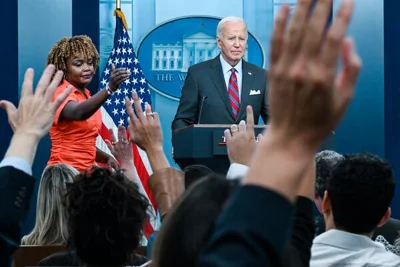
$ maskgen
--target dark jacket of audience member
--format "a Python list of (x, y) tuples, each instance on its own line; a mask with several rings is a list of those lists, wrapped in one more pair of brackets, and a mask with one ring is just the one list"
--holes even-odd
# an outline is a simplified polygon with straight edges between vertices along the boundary
[[(239, 182), (238, 180), (226, 180), (225, 178), (215, 175), (211, 175), (194, 184), (189, 188), (168, 215), (164, 221), (163, 225), (155, 241), (153, 252), (153, 266), (157, 267), (180, 266), (195, 266), (201, 251), (204, 246), (209, 240), (214, 230), (215, 224), (219, 216)], [(314, 235), (313, 212), (313, 203), (310, 199), (303, 197), (299, 197), (297, 203), (297, 211), (294, 220), (294, 228), (291, 242), (287, 250), (287, 257), (281, 261), (279, 261), (279, 265), (297, 267), (308, 266), (311, 255), (310, 249)]]
[(19, 247), (21, 236), (21, 226), (26, 215), (29, 209), (29, 204), (33, 191), (35, 180), (33, 177), (20, 170), (10, 166), (5, 166), (0, 168), (0, 202), (1, 206), (0, 219), (0, 266), (8, 266), (10, 255)]

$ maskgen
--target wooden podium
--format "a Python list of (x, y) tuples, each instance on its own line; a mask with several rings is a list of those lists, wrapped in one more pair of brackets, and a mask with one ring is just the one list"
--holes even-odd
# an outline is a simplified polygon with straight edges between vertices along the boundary
[[(227, 154), (226, 144), (224, 138), (224, 131), (232, 125), (196, 124), (181, 129), (175, 130), (172, 137), (172, 142), (174, 154), (173, 155), (174, 160), (179, 166), (182, 169), (189, 165), (196, 164), (205, 165), (217, 173), (225, 174), (229, 168), (230, 164)], [(324, 143), (319, 150), (334, 149), (334, 132)], [(263, 125), (261, 126), (255, 126), (255, 136), (264, 131), (267, 126)]]

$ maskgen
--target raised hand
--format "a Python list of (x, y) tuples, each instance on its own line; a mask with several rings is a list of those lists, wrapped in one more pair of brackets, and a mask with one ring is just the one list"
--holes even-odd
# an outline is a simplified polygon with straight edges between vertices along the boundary
[[(345, 37), (349, 22), (353, 9), (353, 0), (347, 0), (343, 1), (332, 23), (326, 31), (326, 23), (331, 12), (332, 0), (318, 0), (311, 15), (309, 11), (313, 0), (299, 0), (290, 24), (286, 27), (290, 7), (284, 6), (280, 11), (276, 21), (271, 43), (269, 78), (269, 94), (268, 98), (270, 110), (270, 126), (268, 131), (278, 132), (285, 140), (296, 141), (312, 148), (316, 148), (330, 132), (334, 130), (346, 110), (349, 103), (354, 95), (355, 85), (361, 65), (361, 61), (356, 51), (352, 40)], [(343, 67), (336, 76), (337, 64), (340, 57)]]
[(249, 166), (255, 150), (256, 148), (256, 143), (254, 129), (254, 118), (253, 111), (251, 105), (246, 107), (247, 118), (246, 119), (247, 123), (242, 120), (237, 126), (236, 124), (232, 125), (230, 131), (228, 128), (224, 133), (227, 145), (228, 152), (228, 156), (231, 163), (237, 163)]
[(70, 88), (66, 90), (56, 98), (54, 102), (51, 102), (51, 99), (61, 81), (63, 76), (63, 72), (59, 71), (53, 76), (55, 69), (54, 65), (48, 65), (44, 71), (33, 94), (33, 83), (34, 73), (33, 69), (28, 69), (25, 73), (24, 80), (22, 86), (21, 98), (17, 109), (11, 102), (4, 100), (0, 101), (0, 107), (4, 109), (7, 113), (9, 123), (15, 134), (26, 134), (34, 137), (40, 139), (48, 132), (52, 124), (56, 110), (67, 97), (71, 91)]
[(135, 92), (131, 95), (134, 103), (134, 107), (136, 114), (134, 113), (130, 100), (126, 99), (125, 103), (130, 120), (128, 129), (131, 141), (137, 144), (139, 147), (147, 152), (152, 149), (157, 149), (162, 150), (163, 144), (163, 136), (160, 122), (159, 118), (158, 113), (151, 111), (151, 107), (147, 106), (144, 115), (137, 93)]
[(126, 132), (126, 128), (123, 126), (119, 126), (118, 129), (118, 141), (116, 138), (112, 129), (109, 129), (111, 140), (105, 140), (106, 143), (109, 149), (115, 158), (121, 161), (121, 165), (133, 164), (133, 156), (132, 145), (128, 140)]

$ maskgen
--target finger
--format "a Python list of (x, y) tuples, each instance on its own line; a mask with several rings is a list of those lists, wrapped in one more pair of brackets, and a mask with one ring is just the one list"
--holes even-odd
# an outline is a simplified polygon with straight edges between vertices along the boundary
[(145, 106), (145, 110), (146, 118), (149, 119), (153, 120), (154, 119), (154, 115), (151, 110), (151, 106), (147, 104)]
[(132, 120), (129, 120), (128, 125), (128, 126), (127, 130), (129, 134), (129, 138), (130, 142), (134, 142), (135, 140), (135, 133), (133, 129), (133, 125), (131, 121)]
[(263, 136), (261, 133), (259, 134), (258, 134), (257, 138), (257, 142), (260, 142), (262, 140)]
[(341, 4), (333, 22), (333, 23), (328, 31), (327, 36), (322, 48), (321, 56), (321, 60), (324, 65), (330, 70), (331, 74), (335, 73), (338, 59), (340, 54), (342, 43), (347, 30), (350, 19), (353, 11), (354, 6), (352, 0), (345, 0)]
[(332, 0), (318, 0), (316, 4), (307, 27), (305, 30), (305, 35), (304, 40), (302, 43), (302, 49), (306, 56), (314, 57), (318, 55), (323, 33), (327, 24), (327, 22), (331, 13), (332, 5)]
[(286, 31), (285, 46), (288, 52), (288, 57), (292, 58), (294, 54), (298, 51), (305, 31), (305, 26), (311, 6), (312, 0), (298, 0), (293, 16)]
[(243, 132), (246, 131), (246, 122), (243, 120), (241, 120), (238, 126), (238, 130), (239, 132)]
[(273, 32), (271, 40), (270, 59), (270, 65), (272, 65), (277, 62), (281, 54), (282, 49), (283, 45), (284, 34), (288, 17), (290, 9), (288, 5), (283, 5), (281, 8), (275, 21)]
[(121, 141), (125, 141), (127, 140), (127, 136), (125, 128), (126, 127), (120, 126), (118, 128), (118, 140)]
[(232, 124), (234, 125), (231, 125), (231, 133), (233, 137), (238, 131), (238, 126), (236, 124)]
[(153, 112), (153, 123), (157, 125), (160, 125), (160, 121), (159, 114), (157, 112)]
[(246, 118), (247, 126), (247, 130), (250, 131), (254, 132), (254, 116), (252, 107), (249, 104), (246, 108)]
[[(125, 100), (125, 104), (130, 121), (130, 122), (132, 125), (133, 126), (138, 124), (139, 122), (139, 120), (133, 110), (132, 105), (129, 99), (126, 96)], [(130, 134), (132, 134), (131, 131)]]
[(45, 69), (43, 72), (41, 77), (36, 88), (35, 94), (40, 95), (44, 95), (54, 75), (55, 67), (54, 65), (50, 64), (45, 68)]
[(48, 101), (50, 101), (58, 87), (63, 78), (63, 72), (61, 71), (57, 71), (57, 72), (54, 76), (50, 84), (45, 92), (45, 99)]
[(346, 38), (343, 43), (341, 51), (342, 57), (342, 68), (336, 80), (335, 84), (337, 89), (335, 94), (339, 96), (339, 105), (346, 104), (354, 95), (355, 87), (356, 83), (362, 63), (360, 58), (357, 53), (353, 42), (351, 38)]
[(107, 146), (111, 153), (113, 153), (114, 152), (114, 148), (110, 141), (106, 139), (105, 142)]
[(114, 132), (112, 128), (109, 128), (109, 132), (112, 144), (115, 144), (117, 142)]
[(25, 73), (24, 80), (22, 86), (21, 98), (28, 97), (26, 96), (31, 96), (33, 93), (33, 85), (34, 71), (32, 68), (28, 68)]
[(0, 101), (0, 108), (1, 108), (5, 110), (8, 116), (8, 117), (13, 113), (17, 111), (17, 109), (14, 104), (9, 101), (5, 100), (1, 100), (3, 101)]
[(137, 116), (140, 120), (143, 120), (145, 116), (143, 113), (143, 112), (139, 98), (137, 92), (134, 91), (132, 95), (133, 102), (135, 111)]
[(227, 128), (224, 132), (225, 142), (229, 142), (232, 138), (231, 131), (228, 129)]
[(112, 73), (115, 69), (115, 65), (113, 64), (112, 64), (111, 69)]
[(53, 103), (52, 102), (51, 107), (53, 114), (57, 113), (56, 112), (56, 111), (61, 104), (66, 100), (70, 93), (71, 93), (72, 89), (71, 87), (68, 87), (64, 92), (57, 96), (57, 97)]

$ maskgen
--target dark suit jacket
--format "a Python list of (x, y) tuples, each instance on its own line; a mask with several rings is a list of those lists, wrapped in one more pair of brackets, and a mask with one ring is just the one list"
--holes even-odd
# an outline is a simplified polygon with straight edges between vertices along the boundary
[(35, 179), (29, 175), (15, 168), (6, 166), (0, 168), (0, 266), (8, 266), (10, 256), (20, 244), (21, 234), (21, 227), (24, 219), (29, 209), (29, 204), (33, 191)]
[(227, 206), (220, 216), (216, 225), (215, 231), (200, 255), (198, 262), (196, 266), (230, 267), (243, 266), (259, 266), (272, 267), (281, 266), (282, 260), (282, 256), (286, 253), (288, 242), (290, 239), (291, 229), (294, 207), (282, 196), (263, 187), (244, 185), (234, 192), (233, 196), (228, 202)]
[[(182, 92), (177, 112), (172, 123), (172, 131), (190, 125), (199, 123), (200, 110), (203, 101), (203, 106), (200, 122), (202, 124), (237, 124), (242, 120), (246, 120), (246, 106), (251, 104), (254, 114), (254, 120), (257, 125), (260, 114), (265, 124), (268, 119), (268, 114), (266, 100), (266, 91), (267, 75), (266, 70), (242, 60), (242, 84), (240, 106), (239, 113), (236, 120), (233, 117), (232, 109), (230, 103), (219, 55), (216, 58), (194, 65), (189, 68)], [(260, 94), (250, 95), (250, 90), (260, 91)], [(202, 101), (203, 97), (207, 98)]]
[(308, 267), (310, 262), (311, 256), (311, 248), (315, 233), (313, 210), (314, 204), (312, 200), (305, 197), (299, 196), (296, 203), (296, 213), (294, 218), (292, 238), (290, 242), (288, 247), (287, 252), (283, 259), (283, 267)]

